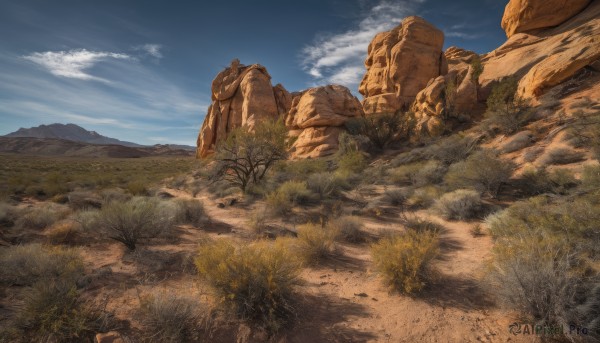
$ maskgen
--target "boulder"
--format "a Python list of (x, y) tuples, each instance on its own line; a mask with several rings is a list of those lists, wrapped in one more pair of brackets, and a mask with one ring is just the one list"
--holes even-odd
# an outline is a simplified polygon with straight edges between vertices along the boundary
[(294, 97), (290, 110), (285, 120), (286, 127), (290, 130), (289, 135), (295, 139), (290, 151), (293, 158), (321, 157), (337, 152), (339, 134), (344, 130), (343, 125), (347, 120), (364, 114), (359, 100), (345, 87), (337, 85), (329, 85), (309, 89)]
[(363, 107), (366, 114), (390, 112), (408, 108), (420, 91), (427, 86), (429, 80), (436, 77), (447, 73), (447, 66), (443, 52), (444, 33), (420, 17), (412, 16), (404, 19), (400, 25), (389, 31), (377, 34), (369, 45), (368, 50), (368, 56), (365, 61), (366, 71), (359, 88), (359, 92), (364, 96)]
[(270, 80), (271, 78), (265, 67), (258, 64), (248, 66), (242, 65), (237, 59), (232, 62), (230, 66), (218, 74), (212, 83), (211, 89), (212, 95), (212, 101), (198, 136), (196, 154), (198, 158), (205, 157), (212, 152), (216, 143), (226, 138), (228, 133), (239, 127), (245, 126), (251, 131), (256, 123), (268, 119), (275, 119), (288, 112), (291, 101), (291, 96), (281, 84), (273, 87)]
[(506, 6), (501, 25), (509, 38), (517, 33), (527, 32), (538, 29), (553, 27), (561, 24), (579, 13), (591, 3), (591, 0), (510, 0)]

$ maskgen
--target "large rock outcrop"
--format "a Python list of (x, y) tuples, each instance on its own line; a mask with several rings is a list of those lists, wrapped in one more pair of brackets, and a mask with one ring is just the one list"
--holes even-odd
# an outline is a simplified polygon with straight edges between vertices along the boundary
[[(582, 69), (595, 63), (600, 59), (600, 0), (594, 0), (585, 10), (558, 26), (538, 31), (534, 34), (520, 33), (512, 35), (501, 47), (485, 55), (482, 59), (484, 66), (483, 72), (479, 78), (481, 89), (479, 94), (480, 100), (485, 100), (494, 84), (499, 80), (508, 76), (516, 77), (519, 81), (519, 95), (531, 98), (536, 98), (543, 94), (549, 89), (571, 78)], [(530, 0), (526, 2), (533, 8), (540, 8), (547, 5), (551, 6), (552, 1), (540, 0)], [(518, 4), (520, 0), (511, 0), (507, 9), (511, 8), (513, 3)]]
[(472, 112), (476, 110), (478, 99), (477, 95), (478, 85), (473, 64), (479, 57), (476, 53), (455, 47), (450, 47), (444, 52), (448, 65), (448, 73), (437, 77), (430, 80), (425, 88), (418, 93), (414, 102), (411, 107), (417, 121), (414, 134), (417, 138), (424, 135), (437, 136), (443, 133), (448, 127), (449, 123), (456, 120), (461, 121), (468, 120)]
[(592, 0), (511, 0), (507, 5), (502, 20), (501, 25), (509, 38), (517, 33), (527, 32), (538, 29), (547, 28), (559, 25), (581, 12), (584, 8), (590, 4)]
[(368, 47), (368, 56), (365, 62), (367, 71), (363, 78), (358, 91), (364, 96), (363, 107), (366, 114), (390, 112), (409, 107), (419, 92), (428, 85), (429, 80), (438, 76), (446, 74), (447, 68), (445, 57), (442, 52), (444, 36), (441, 31), (420, 17), (412, 16), (404, 19), (400, 25), (389, 31), (377, 34)]
[(338, 147), (338, 136), (344, 130), (343, 125), (349, 119), (364, 114), (359, 100), (345, 87), (337, 85), (330, 85), (312, 88), (306, 90), (294, 98), (289, 112), (285, 119), (286, 126), (290, 131), (290, 136), (295, 139), (290, 151), (293, 158), (312, 158), (325, 156), (335, 153)]
[(273, 87), (270, 80), (271, 78), (265, 67), (257, 64), (248, 66), (242, 65), (237, 59), (232, 62), (230, 66), (218, 74), (212, 83), (211, 89), (212, 95), (212, 101), (197, 139), (197, 158), (205, 157), (212, 152), (216, 143), (221, 140), (226, 138), (228, 133), (237, 127), (246, 126), (251, 130), (257, 122), (266, 119), (274, 119), (288, 112), (291, 102), (291, 96), (281, 84)]

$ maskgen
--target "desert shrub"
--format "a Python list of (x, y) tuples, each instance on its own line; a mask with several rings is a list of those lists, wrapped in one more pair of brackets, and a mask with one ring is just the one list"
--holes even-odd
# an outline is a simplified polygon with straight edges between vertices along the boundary
[(266, 210), (264, 211), (255, 211), (248, 217), (247, 224), (250, 229), (255, 233), (260, 235), (261, 234), (267, 229), (267, 219)]
[(66, 217), (70, 211), (64, 206), (52, 203), (43, 203), (41, 205), (25, 209), (19, 213), (18, 218), (15, 223), (17, 227), (37, 229), (43, 229)]
[(430, 161), (426, 162), (419, 162), (397, 167), (389, 170), (388, 172), (393, 182), (402, 184), (409, 183), (417, 187), (419, 187), (431, 184), (437, 184), (441, 182), (447, 170), (446, 166), (436, 161)]
[(589, 190), (600, 190), (600, 165), (596, 164), (597, 165), (585, 165), (583, 169), (582, 178), (582, 188)]
[(433, 186), (425, 186), (414, 190), (407, 200), (406, 204), (409, 206), (419, 208), (425, 208), (429, 207), (434, 204), (435, 200), (436, 200), (442, 195), (442, 191), (439, 187)]
[(12, 323), (13, 331), (8, 335), (12, 342), (79, 342), (91, 339), (96, 331), (104, 329), (102, 325), (105, 321), (105, 316), (101, 311), (93, 310), (92, 306), (82, 300), (78, 291), (73, 283), (56, 280), (40, 282), (24, 292), (24, 303), (17, 311)]
[(443, 139), (428, 147), (426, 154), (446, 165), (449, 165), (466, 159), (477, 147), (477, 140), (471, 137), (458, 134), (456, 134)]
[(426, 162), (418, 162), (404, 165), (394, 168), (388, 170), (388, 173), (392, 182), (396, 184), (412, 184), (416, 177), (416, 176), (424, 166)]
[(75, 191), (68, 194), (67, 197), (69, 206), (74, 210), (78, 210), (90, 208), (100, 208), (102, 204), (102, 199), (95, 194), (90, 192), (79, 191)]
[(339, 173), (319, 172), (320, 173), (310, 174), (307, 179), (307, 188), (314, 193), (318, 195), (320, 199), (323, 199), (336, 196), (341, 191), (344, 186), (344, 180), (341, 178)]
[(567, 164), (578, 162), (584, 159), (584, 153), (575, 150), (569, 147), (557, 147), (545, 152), (542, 156), (539, 157), (538, 162), (542, 165)]
[(473, 80), (478, 80), (479, 76), (482, 74), (484, 67), (481, 62), (481, 60), (479, 56), (477, 56), (471, 61), (470, 65), (473, 71), (472, 70), (472, 75), (471, 75)]
[(217, 145), (214, 157), (216, 163), (211, 175), (211, 180), (225, 180), (234, 186), (239, 187), (242, 192), (246, 191), (247, 185), (260, 183), (268, 171), (279, 161), (286, 159), (287, 155), (286, 145), (287, 131), (282, 121), (265, 121), (257, 124), (251, 133), (246, 126), (235, 129), (228, 134), (227, 138)]
[(0, 250), (0, 268), (3, 272), (0, 275), (0, 283), (11, 285), (29, 286), (40, 280), (60, 279), (63, 280), (75, 280), (83, 275), (83, 265), (80, 257), (76, 250), (56, 247), (51, 248), (43, 246), (39, 244), (29, 244), (27, 245), (12, 246)]
[(76, 222), (71, 220), (69, 221), (64, 221), (56, 223), (50, 227), (47, 233), (47, 236), (51, 243), (56, 244), (74, 244), (78, 239), (81, 233), (81, 226)]
[(201, 192), (203, 187), (201, 181), (197, 180), (195, 180), (188, 185), (187, 190), (189, 191), (193, 198), (194, 198)]
[(114, 201), (120, 202), (124, 202), (127, 201), (131, 199), (131, 195), (127, 193), (124, 192), (123, 189), (119, 188), (112, 188), (110, 189), (105, 189), (100, 192), (100, 196), (102, 199), (103, 204), (105, 204)]
[(391, 167), (398, 167), (402, 165), (417, 162), (424, 160), (428, 157), (429, 152), (428, 148), (414, 148), (410, 150), (402, 153), (393, 158), (390, 162)]
[(335, 252), (335, 241), (339, 234), (335, 227), (322, 227), (316, 224), (308, 223), (298, 227), (297, 232), (298, 233), (297, 246), (296, 246), (298, 255), (308, 264), (317, 264), (330, 255)]
[(135, 196), (144, 196), (149, 194), (149, 191), (146, 183), (140, 180), (135, 180), (137, 181), (132, 181), (128, 183), (126, 188), (129, 193)]
[(162, 210), (160, 202), (153, 198), (135, 197), (124, 203), (112, 202), (102, 207), (98, 215), (98, 220), (100, 227), (104, 229), (109, 238), (122, 243), (130, 250), (135, 250), (138, 240), (155, 237), (167, 229), (172, 225), (172, 214)]
[(578, 306), (576, 309), (575, 315), (581, 324), (581, 327), (588, 328), (590, 335), (596, 339), (600, 339), (600, 283), (597, 283), (589, 288), (589, 292), (586, 301)]
[(151, 341), (175, 343), (193, 341), (198, 332), (199, 325), (202, 318), (202, 314), (200, 305), (195, 299), (177, 296), (176, 294), (163, 292), (151, 295), (142, 299), (140, 309), (142, 319), (142, 323), (147, 331), (146, 335)]
[(186, 185), (187, 181), (187, 177), (184, 175), (180, 175), (172, 178), (171, 179), (169, 182), (169, 187), (175, 189), (180, 189), (184, 187)]
[(414, 115), (410, 113), (398, 113), (393, 113), (373, 114), (349, 120), (345, 124), (348, 131), (351, 135), (361, 135), (366, 137), (376, 149), (383, 150), (391, 144), (401, 140), (407, 138), (414, 124)]
[(439, 248), (438, 250), (439, 241), (438, 236), (432, 232), (423, 232), (409, 231), (402, 235), (392, 235), (382, 239), (371, 247), (371, 252), (375, 266), (379, 273), (384, 277), (385, 281), (398, 291), (408, 294), (417, 292), (421, 290), (431, 275), (431, 262), (438, 256)]
[(508, 139), (503, 145), (502, 143), (501, 151), (504, 153), (509, 153), (520, 150), (528, 146), (532, 143), (532, 135), (530, 131), (521, 131)]
[(344, 154), (338, 155), (337, 160), (338, 167), (340, 170), (347, 171), (355, 173), (359, 173), (363, 171), (367, 166), (367, 162), (362, 152), (358, 151), (349, 151)]
[(474, 226), (473, 226), (469, 229), (469, 233), (475, 238), (480, 237), (485, 235), (484, 231), (483, 230), (482, 225), (478, 224)]
[(294, 314), (293, 299), (293, 288), (297, 283), (301, 265), (295, 256), (282, 244), (269, 245), (266, 241), (255, 243), (237, 248), (225, 239), (202, 243), (195, 261), (199, 274), (212, 285), (223, 304), (232, 311), (238, 318), (256, 323), (272, 332), (277, 331), (291, 320)]
[(442, 197), (435, 202), (435, 210), (446, 219), (463, 220), (475, 217), (481, 209), (481, 201), (480, 194), (474, 190), (464, 189), (460, 189), (449, 193), (444, 194)]
[(404, 207), (410, 195), (410, 189), (385, 189), (382, 199), (386, 204), (393, 206)]
[(575, 177), (571, 171), (564, 169), (555, 169), (549, 173), (545, 167), (536, 168), (534, 167), (529, 167), (522, 172), (521, 179), (521, 188), (527, 195), (537, 195), (545, 193), (565, 194), (569, 189), (575, 187), (578, 183)]
[(581, 145), (591, 147), (595, 154), (595, 159), (600, 159), (600, 111), (590, 112), (577, 111), (574, 113), (575, 121), (570, 129), (570, 134), (580, 141)]
[(94, 232), (100, 229), (101, 224), (99, 220), (100, 218), (100, 211), (96, 209), (89, 209), (76, 212), (72, 219), (79, 224), (83, 232)]
[(10, 205), (4, 202), (0, 201), (0, 223), (4, 223), (11, 222), (12, 220), (12, 214), (11, 216), (12, 209)]
[(487, 100), (487, 110), (485, 115), (486, 119), (484, 122), (485, 125), (499, 129), (502, 133), (509, 134), (516, 132), (531, 120), (533, 116), (533, 112), (527, 100), (517, 95), (518, 80), (513, 77), (507, 77), (499, 82), (492, 90)]
[(266, 200), (270, 207), (270, 210), (277, 214), (285, 214), (290, 212), (295, 205), (304, 203), (309, 199), (311, 194), (306, 185), (306, 182), (292, 181), (287, 181), (281, 185), (278, 189), (267, 196)]
[(532, 162), (536, 160), (543, 152), (544, 148), (540, 146), (534, 146), (529, 148), (528, 148), (524, 151), (523, 156), (523, 161), (526, 162)]
[(443, 226), (439, 224), (429, 220), (421, 218), (417, 216), (408, 216), (403, 220), (403, 224), (406, 228), (406, 229), (415, 231), (419, 233), (427, 232), (431, 232), (437, 234), (443, 230)]
[(304, 159), (300, 160), (294, 160), (286, 161), (278, 166), (282, 167), (284, 173), (291, 179), (302, 179), (309, 175), (313, 174), (326, 172), (328, 169), (328, 165), (326, 160), (322, 159)]
[(453, 164), (446, 175), (445, 180), (450, 187), (455, 189), (460, 188), (474, 188), (482, 192), (487, 192), (490, 196), (495, 197), (500, 189), (501, 185), (508, 181), (512, 174), (515, 165), (510, 161), (499, 158), (496, 152), (492, 150), (481, 150), (471, 155), (467, 160)]
[(207, 220), (207, 215), (202, 202), (198, 200), (192, 199), (177, 199), (174, 201), (176, 206), (174, 217), (175, 223), (183, 223), (195, 225), (199, 225)]
[(342, 216), (331, 221), (328, 226), (331, 230), (339, 235), (343, 239), (349, 242), (354, 243), (359, 243), (365, 240), (365, 233), (362, 231), (363, 225), (359, 217), (351, 216)]

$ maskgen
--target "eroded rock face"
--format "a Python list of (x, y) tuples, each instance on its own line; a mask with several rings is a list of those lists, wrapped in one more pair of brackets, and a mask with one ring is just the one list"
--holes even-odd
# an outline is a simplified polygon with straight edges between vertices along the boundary
[(246, 126), (251, 130), (257, 122), (267, 119), (274, 119), (288, 112), (291, 102), (291, 96), (281, 84), (273, 87), (270, 80), (271, 78), (265, 67), (257, 64), (248, 66), (242, 65), (237, 59), (232, 62), (230, 66), (218, 74), (212, 83), (212, 101), (199, 134), (197, 142), (197, 158), (205, 157), (212, 152), (216, 143), (221, 140), (226, 138), (227, 134), (237, 127)]
[(501, 25), (509, 38), (517, 33), (527, 32), (538, 29), (553, 27), (561, 24), (580, 12), (593, 1), (589, 0), (510, 0), (505, 9)]
[(443, 52), (444, 33), (420, 17), (413, 16), (405, 18), (399, 26), (387, 32), (379, 33), (368, 46), (368, 56), (364, 63), (367, 69), (359, 88), (359, 92), (365, 97), (363, 104), (363, 108), (366, 114), (392, 112), (404, 108), (408, 108), (420, 91), (427, 86), (429, 80), (436, 77), (447, 73), (447, 66)]
[(417, 138), (424, 135), (437, 136), (443, 133), (446, 128), (447, 122), (451, 119), (467, 120), (476, 108), (478, 100), (477, 95), (478, 88), (472, 64), (479, 56), (473, 52), (455, 47), (451, 47), (446, 50), (445, 54), (449, 69), (448, 73), (430, 80), (425, 88), (419, 92), (411, 108), (417, 121), (414, 134)]
[(349, 119), (363, 114), (362, 106), (358, 99), (345, 87), (337, 85), (330, 85), (319, 87), (311, 88), (294, 97), (290, 110), (285, 120), (286, 126), (290, 131), (290, 136), (296, 138), (290, 151), (293, 158), (321, 157), (337, 152), (339, 134), (344, 130), (343, 125)]
[[(546, 92), (550, 88), (567, 80), (588, 65), (593, 65), (600, 57), (600, 0), (594, 0), (585, 10), (559, 26), (539, 31), (534, 35), (523, 33), (514, 34), (502, 46), (481, 58), (485, 68), (478, 81), (481, 86), (479, 96), (481, 101), (486, 99), (496, 81), (508, 76), (513, 76), (519, 79), (519, 95), (526, 97), (538, 97)], [(529, 2), (542, 6), (536, 3), (547, 3), (541, 0)]]

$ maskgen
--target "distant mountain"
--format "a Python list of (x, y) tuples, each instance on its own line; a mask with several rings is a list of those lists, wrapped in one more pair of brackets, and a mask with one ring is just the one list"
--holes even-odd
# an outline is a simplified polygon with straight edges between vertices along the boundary
[(0, 136), (0, 153), (6, 153), (23, 155), (42, 156), (90, 157), (98, 158), (102, 157), (121, 158), (135, 158), (153, 156), (194, 156), (194, 152), (187, 149), (175, 148), (171, 145), (160, 145), (140, 147), (132, 147), (116, 144), (94, 144), (78, 142), (70, 140), (51, 138), (19, 137), (4, 137)]
[(75, 124), (64, 124), (54, 123), (56, 124), (45, 125), (29, 128), (22, 128), (12, 133), (3, 136), (12, 138), (21, 137), (44, 138), (60, 139), (90, 144), (104, 145), (108, 145), (112, 144), (130, 147), (143, 147), (143, 145), (125, 141), (123, 141), (101, 135), (94, 131), (89, 131)]

